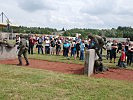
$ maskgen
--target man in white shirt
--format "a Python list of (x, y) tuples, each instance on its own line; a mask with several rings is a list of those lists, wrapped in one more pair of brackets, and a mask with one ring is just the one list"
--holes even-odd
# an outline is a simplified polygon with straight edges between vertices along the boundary
[(50, 54), (50, 40), (47, 38), (45, 42), (45, 54)]
[(112, 47), (112, 43), (110, 39), (109, 42), (108, 40), (106, 45), (107, 55), (107, 61), (110, 56), (111, 49)]

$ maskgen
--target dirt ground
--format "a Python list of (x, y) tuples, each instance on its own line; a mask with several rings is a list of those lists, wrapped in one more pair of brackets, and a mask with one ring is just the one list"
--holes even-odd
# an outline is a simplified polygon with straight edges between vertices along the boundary
[[(72, 74), (81, 74), (79, 75), (83, 74), (83, 66), (82, 65), (74, 64), (69, 64), (57, 62), (52, 62), (41, 60), (29, 59), (30, 65), (25, 67), (29, 67), (43, 69), (53, 71), (65, 73)], [(17, 65), (18, 64), (18, 60), (17, 59), (15, 60), (4, 60), (0, 61), (0, 64), (4, 64)], [(23, 65), (25, 65), (25, 61), (23, 61)]]
[[(83, 65), (73, 64), (69, 64), (58, 62), (52, 62), (40, 60), (30, 59), (29, 62), (30, 60), (30, 65), (28, 66), (24, 66), (27, 67), (36, 68), (48, 70), (53, 71), (64, 73), (69, 74), (74, 74), (83, 75), (84, 70), (84, 66)], [(105, 78), (119, 80), (133, 81), (133, 70), (122, 69), (110, 68), (112, 69), (108, 69), (110, 70), (108, 71), (101, 73), (93, 75), (92, 76), (92, 77), (99, 78)], [(17, 59), (15, 60), (2, 60), (1, 59), (0, 64), (17, 65), (18, 64), (18, 60)], [(24, 62), (23, 66), (25, 64)]]
[(120, 80), (133, 81), (133, 70), (123, 69), (110, 68), (109, 71), (108, 71), (101, 73), (93, 75), (93, 77), (100, 78), (106, 78), (111, 79)]

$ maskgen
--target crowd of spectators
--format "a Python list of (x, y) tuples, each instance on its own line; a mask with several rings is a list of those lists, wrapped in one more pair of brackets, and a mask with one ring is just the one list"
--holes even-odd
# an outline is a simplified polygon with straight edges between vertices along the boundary
[(108, 42), (107, 40), (106, 46), (107, 54), (106, 58), (107, 56), (107, 60), (110, 59), (110, 63), (112, 63), (112, 59), (115, 64), (116, 62), (116, 58), (118, 55), (119, 53), (120, 55), (118, 62), (118, 65), (116, 66), (122, 67), (131, 66), (131, 65), (133, 62), (133, 43), (128, 40), (124, 42), (119, 42), (116, 40), (112, 40), (114, 41), (109, 40)]
[(84, 60), (85, 42), (80, 39), (81, 38), (70, 39), (62, 37), (58, 37), (57, 39), (57, 37), (47, 36), (35, 36), (31, 35), (28, 40), (29, 44), (29, 54), (35, 54), (33, 53), (34, 49), (34, 46), (37, 50), (39, 55), (40, 53), (42, 54), (46, 53), (44, 54), (56, 55), (58, 56), (62, 54), (64, 56), (68, 58), (70, 57), (74, 57), (75, 61), (77, 59), (75, 58), (80, 58), (80, 60)]
[[(64, 37), (45, 36), (40, 36), (32, 35), (28, 38), (29, 46), (28, 54), (34, 54), (34, 48), (36, 48), (38, 52), (38, 54), (42, 54), (57, 55), (57, 56), (62, 55), (65, 57), (67, 57), (69, 60), (69, 57), (73, 57), (76, 60), (78, 58), (83, 61), (84, 60), (84, 56), (85, 50), (90, 48), (94, 46), (92, 45), (95, 45), (95, 43), (92, 39), (82, 40), (79, 38), (74, 38), (76, 39), (71, 38), (71, 39)], [(105, 42), (105, 45), (107, 53), (106, 56), (107, 60), (111, 60), (108, 62), (113, 63), (111, 62), (116, 63), (116, 58), (119, 57), (118, 64), (119, 67), (122, 67), (131, 66), (133, 62), (133, 43), (132, 43), (128, 40), (124, 42), (119, 42), (115, 40), (111, 41), (111, 40)], [(19, 37), (17, 40), (19, 41)], [(102, 51), (101, 54), (102, 56)], [(120, 58), (119, 56), (120, 54)]]

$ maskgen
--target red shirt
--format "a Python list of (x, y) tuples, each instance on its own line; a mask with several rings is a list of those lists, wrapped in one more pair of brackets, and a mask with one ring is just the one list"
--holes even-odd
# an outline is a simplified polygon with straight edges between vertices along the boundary
[(34, 45), (36, 41), (34, 40), (36, 39), (30, 38), (29, 43), (32, 45)]
[(125, 61), (126, 59), (126, 55), (124, 51), (122, 51), (121, 56), (121, 61)]

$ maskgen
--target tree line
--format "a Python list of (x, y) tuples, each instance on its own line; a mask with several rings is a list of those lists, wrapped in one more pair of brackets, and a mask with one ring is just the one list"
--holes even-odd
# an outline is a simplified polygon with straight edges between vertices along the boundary
[(47, 28), (35, 27), (30, 27), (20, 26), (18, 27), (12, 27), (8, 28), (6, 27), (0, 28), (0, 31), (7, 32), (20, 33), (25, 33), (30, 34), (28, 33), (33, 34), (51, 34), (53, 32), (57, 32), (57, 29), (50, 28), (46, 27)]
[[(67, 36), (76, 36), (76, 33), (80, 33), (81, 34), (81, 38), (85, 38), (83, 39), (87, 38), (88, 34), (91, 33), (97, 35), (108, 37), (117, 38), (130, 38), (133, 42), (133, 28), (131, 27), (125, 27), (119, 26), (118, 28), (106, 29), (92, 29), (82, 28), (84, 29), (80, 28), (77, 28), (66, 30), (64, 28), (60, 31), (63, 31), (63, 34), (60, 35)], [(58, 30), (56, 29), (45, 27), (47, 28), (35, 27), (30, 27), (18, 26), (20, 27), (6, 28), (8, 27), (2, 28), (0, 28), (0, 31), (9, 32), (13, 31), (15, 33), (26, 33), (30, 34), (28, 33), (35, 34), (52, 34), (54, 32), (58, 32)]]
[(115, 29), (116, 28), (108, 29), (100, 29), (102, 30), (98, 29), (84, 29), (86, 28), (82, 29), (76, 28), (68, 30), (65, 31), (63, 35), (66, 36), (76, 36), (76, 33), (80, 33), (81, 34), (81, 38), (87, 38), (88, 34), (91, 33), (95, 35), (106, 36), (104, 37), (118, 38), (130, 38), (133, 42), (133, 28), (131, 27), (123, 27), (119, 26), (119, 27)]

